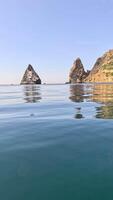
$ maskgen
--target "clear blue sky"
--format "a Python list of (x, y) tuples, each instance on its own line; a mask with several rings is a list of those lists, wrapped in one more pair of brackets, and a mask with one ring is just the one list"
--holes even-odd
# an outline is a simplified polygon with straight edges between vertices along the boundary
[(68, 73), (73, 62), (76, 57), (81, 57), (83, 63), (86, 69), (90, 69), (94, 63), (96, 59), (106, 51), (113, 48), (113, 0), (0, 0), (0, 83), (19, 83), (23, 73), (29, 63), (32, 64), (44, 82), (64, 82), (68, 80)]

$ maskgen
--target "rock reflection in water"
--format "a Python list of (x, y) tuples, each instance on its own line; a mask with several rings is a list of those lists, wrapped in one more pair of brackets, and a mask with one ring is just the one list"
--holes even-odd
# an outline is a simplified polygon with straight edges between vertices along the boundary
[(80, 84), (76, 84), (78, 85), (70, 85), (70, 92), (71, 96), (69, 98), (72, 100), (70, 101), (77, 102), (83, 102), (84, 100), (84, 85)]
[(96, 108), (96, 118), (111, 119), (113, 119), (113, 84), (96, 84), (95, 86), (94, 84), (93, 94), (92, 98), (94, 99), (92, 100), (98, 103), (102, 103), (102, 105), (101, 106)]
[(110, 119), (113, 119), (113, 106), (108, 105), (107, 107), (106, 105), (104, 106), (98, 107), (97, 110), (96, 118)]
[[(70, 85), (70, 96), (69, 98), (72, 102), (81, 103), (82, 106), (82, 104), (85, 100), (85, 99), (88, 100), (89, 94), (89, 89), (88, 91), (89, 85), (87, 85), (87, 91), (86, 88), (85, 90), (86, 86), (85, 84), (76, 84), (74, 85)], [(84, 114), (82, 112), (82, 107), (83, 106), (79, 107), (77, 106), (75, 110), (76, 110), (75, 116), (73, 116), (77, 119), (81, 119), (84, 118)]]
[(81, 108), (76, 108), (76, 112), (75, 117), (76, 119), (80, 119), (84, 118), (82, 113), (81, 112)]
[(35, 103), (40, 101), (41, 99), (40, 86), (34, 85), (27, 85), (23, 86), (24, 88), (24, 99), (26, 103)]
[(93, 93), (92, 98), (92, 100), (96, 102), (108, 104), (109, 103), (113, 103), (113, 84), (94, 84), (93, 86), (92, 95)]
[(76, 85), (70, 85), (70, 95), (69, 99), (73, 102), (80, 103), (80, 107), (78, 110), (78, 103), (77, 105), (75, 117), (76, 119), (80, 118), (86, 118), (86, 117), (88, 114), (82, 111), (84, 106), (83, 107), (83, 102), (91, 102), (98, 103), (94, 105), (95, 114), (94, 115), (95, 118), (109, 119), (113, 119), (113, 84), (79, 84)]

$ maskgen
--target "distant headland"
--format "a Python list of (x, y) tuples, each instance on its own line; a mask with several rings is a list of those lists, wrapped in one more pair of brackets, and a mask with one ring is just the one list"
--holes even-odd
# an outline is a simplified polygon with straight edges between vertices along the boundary
[[(65, 83), (76, 83), (97, 82), (113, 82), (113, 50), (110, 50), (103, 55), (103, 56), (98, 58), (94, 66), (91, 71), (85, 71), (84, 67), (80, 58), (77, 58), (74, 62), (69, 74), (69, 81)], [(32, 66), (32, 65), (29, 64), (24, 74), (20, 84), (24, 85), (25, 84), (41, 84), (42, 82), (41, 78), (40, 77), (35, 71)]]
[(110, 50), (103, 55), (103, 56), (98, 58), (94, 66), (91, 71), (88, 71), (86, 72), (80, 58), (77, 58), (77, 59), (74, 63), (71, 69), (69, 76), (69, 83), (76, 83), (93, 82), (113, 82), (113, 50)]

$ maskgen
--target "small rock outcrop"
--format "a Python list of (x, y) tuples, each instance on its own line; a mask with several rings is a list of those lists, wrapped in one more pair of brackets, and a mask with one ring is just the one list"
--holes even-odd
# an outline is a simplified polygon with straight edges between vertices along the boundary
[(84, 67), (82, 63), (80, 58), (77, 58), (73, 64), (73, 65), (70, 72), (69, 77), (69, 82), (72, 83), (82, 83), (87, 76), (89, 75), (90, 71), (85, 72)]
[(89, 75), (85, 80), (85, 82), (113, 82), (113, 50), (109, 50), (109, 51), (105, 53), (102, 57), (98, 58), (94, 66)]
[(21, 81), (21, 84), (41, 84), (41, 79), (40, 78), (31, 65), (29, 65), (25, 72), (23, 77)]

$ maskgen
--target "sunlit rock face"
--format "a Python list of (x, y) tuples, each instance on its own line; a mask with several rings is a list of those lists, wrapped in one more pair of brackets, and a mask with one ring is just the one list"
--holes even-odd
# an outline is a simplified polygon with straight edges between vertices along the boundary
[(89, 75), (85, 80), (85, 82), (113, 82), (113, 50), (109, 50), (109, 51), (105, 53), (102, 57), (98, 58), (94, 66)]
[(41, 80), (39, 76), (35, 71), (31, 65), (29, 65), (25, 72), (23, 77), (21, 81), (21, 84), (41, 84)]
[(82, 63), (80, 58), (77, 58), (74, 62), (72, 67), (70, 71), (69, 78), (69, 82), (72, 83), (82, 83), (87, 76), (89, 75), (89, 71), (85, 72), (84, 67)]

